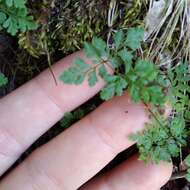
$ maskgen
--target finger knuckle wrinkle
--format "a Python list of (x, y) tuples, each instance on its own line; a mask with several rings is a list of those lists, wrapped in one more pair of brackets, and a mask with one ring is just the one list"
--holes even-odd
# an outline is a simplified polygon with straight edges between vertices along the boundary
[(89, 126), (93, 127), (92, 128), (95, 132), (104, 145), (106, 145), (111, 151), (111, 153), (112, 151), (114, 155), (117, 155), (118, 151), (118, 147), (117, 144), (111, 135), (105, 130), (99, 126), (100, 127), (97, 127), (97, 123), (94, 121), (93, 116), (94, 115), (89, 114), (88, 118)]
[(26, 171), (28, 175), (29, 179), (29, 183), (32, 184), (34, 190), (40, 190), (46, 188), (46, 190), (60, 190), (64, 189), (51, 174), (49, 174), (46, 170), (39, 166), (40, 165), (34, 162), (36, 161), (28, 159), (24, 164), (25, 164)]
[(0, 131), (0, 154), (5, 157), (11, 159), (9, 158), (14, 158), (14, 159), (18, 157), (20, 156), (18, 155), (20, 155), (23, 148), (22, 144), (12, 135), (6, 130), (1, 128)]

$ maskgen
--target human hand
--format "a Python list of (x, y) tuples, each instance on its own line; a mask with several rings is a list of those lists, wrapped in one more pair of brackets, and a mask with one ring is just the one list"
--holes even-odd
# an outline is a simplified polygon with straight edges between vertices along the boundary
[[(0, 182), (0, 190), (75, 190), (79, 188), (83, 190), (145, 190), (149, 189), (153, 190), (157, 190), (166, 183), (170, 176), (172, 169), (172, 165), (167, 163), (161, 162), (158, 166), (150, 163), (146, 165), (142, 162), (137, 160), (137, 156), (132, 157), (108, 173), (103, 174), (91, 180), (90, 179), (98, 173), (103, 168), (119, 153), (134, 144), (128, 138), (129, 134), (142, 130), (144, 124), (148, 119), (144, 106), (141, 104), (134, 104), (130, 100), (126, 93), (121, 97), (116, 97), (109, 101), (104, 103), (91, 113), (58, 136), (46, 144), (36, 150), (21, 164)], [(30, 145), (52, 126), (63, 117), (64, 113), (70, 111), (85, 102), (97, 93), (103, 87), (104, 82), (100, 80), (96, 86), (92, 88), (88, 86), (87, 82), (78, 86), (67, 85), (58, 81), (57, 87), (48, 69), (47, 70), (37, 77), (0, 100), (0, 176), (4, 173), (19, 157)], [(68, 67), (76, 57), (84, 57), (83, 52), (78, 52), (67, 57), (52, 67), (56, 77), (59, 77), (64, 68)], [(85, 59), (90, 65), (90, 60)]]

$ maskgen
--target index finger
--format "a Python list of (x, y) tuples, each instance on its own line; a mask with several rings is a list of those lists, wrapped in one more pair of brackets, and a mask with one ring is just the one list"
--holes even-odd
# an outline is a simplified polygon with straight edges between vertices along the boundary
[(62, 118), (65, 112), (69, 112), (89, 99), (93, 96), (102, 88), (104, 84), (102, 80), (99, 81), (96, 86), (90, 88), (86, 81), (82, 85), (76, 86), (63, 84), (58, 78), (65, 68), (66, 68), (78, 57), (85, 59), (86, 62), (90, 64), (92, 62), (86, 58), (82, 52), (77, 52), (60, 61), (56, 64), (51, 67), (57, 80), (57, 86), (49, 70), (48, 69), (43, 72), (38, 76), (13, 92), (0, 100), (0, 170), (0, 175), (8, 169), (13, 162), (21, 155), (23, 151), (29, 147), (33, 142), (45, 132), (53, 125)]

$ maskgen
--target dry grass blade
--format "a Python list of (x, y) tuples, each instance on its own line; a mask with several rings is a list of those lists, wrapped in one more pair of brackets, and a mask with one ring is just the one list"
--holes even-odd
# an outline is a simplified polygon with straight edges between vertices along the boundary
[(114, 22), (117, 18), (118, 14), (117, 11), (118, 13), (118, 8), (117, 1), (115, 0), (111, 0), (110, 3), (108, 13), (107, 23), (108, 25), (109, 31), (107, 35), (107, 44), (111, 49), (110, 45), (111, 47), (110, 41), (113, 29)]
[[(171, 58), (174, 59), (178, 58), (180, 60), (184, 58), (188, 61), (190, 54), (189, 48), (190, 42), (190, 33), (189, 35), (190, 27), (190, 5), (188, 0), (170, 0), (166, 1), (160, 0), (161, 1), (150, 0), (149, 10), (147, 16), (145, 20), (147, 29), (146, 40), (151, 42), (148, 54), (148, 57), (153, 60), (154, 59), (158, 59), (163, 52), (167, 50), (171, 51)], [(151, 16), (155, 13), (154, 18), (153, 18), (155, 22), (151, 21)], [(156, 13), (154, 12), (157, 8)]]

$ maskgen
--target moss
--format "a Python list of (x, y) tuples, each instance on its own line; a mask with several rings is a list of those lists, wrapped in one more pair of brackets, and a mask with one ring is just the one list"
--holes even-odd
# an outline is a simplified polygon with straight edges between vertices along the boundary
[(148, 0), (143, 1), (139, 0), (135, 0), (137, 1), (131, 1), (130, 3), (126, 3), (125, 1), (120, 3), (122, 6), (124, 10), (123, 18), (120, 18), (124, 21), (120, 22), (122, 27), (131, 27), (144, 26), (144, 18), (146, 14), (148, 6)]
[(35, 18), (39, 24), (40, 27), (39, 27), (37, 31), (29, 31), (24, 33), (20, 33), (18, 37), (18, 42), (21, 49), (26, 49), (31, 56), (38, 58), (42, 55), (46, 54), (45, 45), (46, 44), (48, 40), (48, 44), (50, 44), (49, 36), (47, 32), (48, 31), (49, 23), (49, 17), (51, 13), (51, 5), (52, 1), (47, 2), (46, 0), (40, 1), (38, 0), (34, 2), (32, 0), (28, 1), (28, 7), (30, 7), (30, 10), (31, 14), (35, 16)]
[(50, 53), (56, 50), (62, 50), (65, 55), (81, 48), (84, 41), (92, 40), (91, 39), (93, 35), (97, 35), (103, 30), (106, 25), (106, 20), (107, 12), (109, 1), (102, 0), (97, 2), (95, 0), (91, 1), (90, 0), (84, 1), (69, 0), (62, 2), (64, 1), (55, 1), (52, 7), (52, 3), (47, 5), (47, 4), (40, 7), (38, 1), (33, 7), (33, 13), (37, 8), (40, 13), (38, 16), (38, 21), (41, 25), (37, 32), (31, 32), (23, 33), (19, 35), (19, 43), (20, 47), (26, 49), (32, 56), (37, 57), (47, 53), (45, 47), (47, 42)]
[[(37, 57), (46, 54), (46, 44), (48, 49), (52, 53), (61, 50), (64, 55), (71, 53), (79, 49), (83, 46), (84, 41), (91, 41), (93, 35), (97, 35), (102, 37), (106, 37), (109, 30), (107, 23), (107, 17), (109, 8), (110, 0), (101, 0), (97, 1), (93, 0), (69, 0), (63, 1), (59, 0), (55, 0), (49, 4), (45, 1), (40, 2), (38, 1), (28, 5), (32, 8), (32, 12), (38, 17), (38, 21), (41, 25), (37, 32), (31, 32), (23, 33), (19, 35), (19, 43), (20, 47), (26, 49), (32, 56)], [(113, 25), (114, 29), (143, 25), (144, 14), (144, 10), (146, 10), (146, 1), (133, 1), (130, 3), (126, 3), (126, 1), (118, 1), (118, 15), (117, 19)]]
[(83, 42), (91, 40), (92, 36), (100, 34), (106, 28), (107, 22), (107, 13), (109, 6), (109, 0), (99, 0), (98, 2), (94, 0), (85, 0), (87, 1), (80, 0), (78, 1), (74, 0), (70, 0), (61, 4), (61, 2), (58, 2), (60, 8), (59, 13), (55, 16), (51, 17), (51, 32), (52, 30), (51, 38), (57, 40), (58, 44), (56, 44), (58, 48), (67, 54), (81, 48), (83, 46)]

